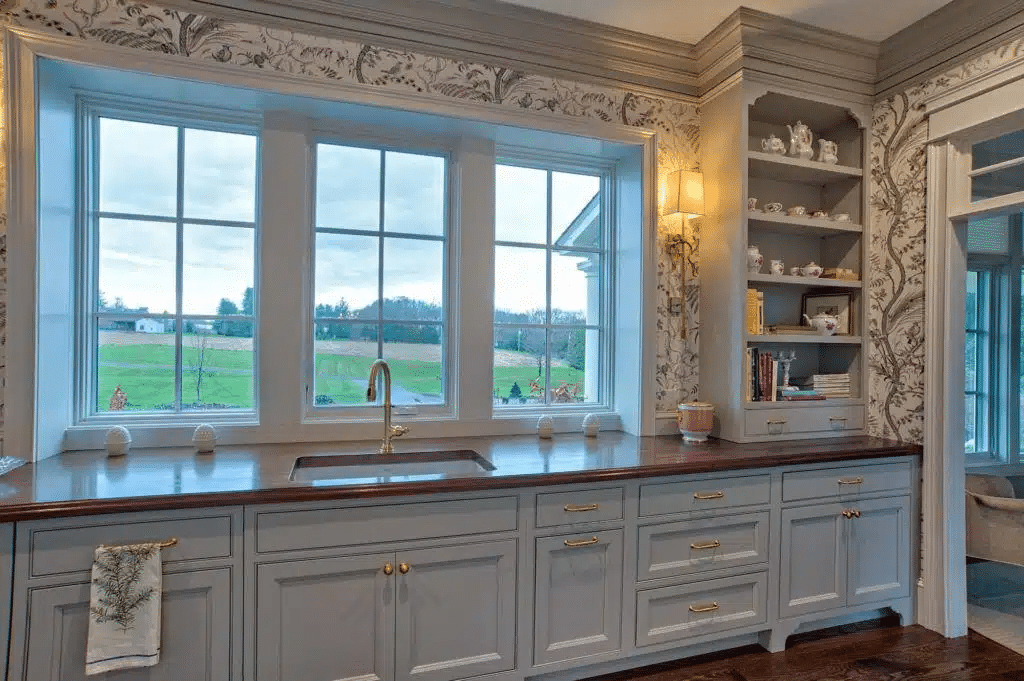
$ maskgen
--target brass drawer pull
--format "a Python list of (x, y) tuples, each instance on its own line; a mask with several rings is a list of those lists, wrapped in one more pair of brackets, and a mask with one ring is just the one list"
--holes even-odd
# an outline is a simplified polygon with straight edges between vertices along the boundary
[(720, 490), (715, 492), (709, 493), (704, 493), (698, 492), (694, 493), (694, 499), (699, 500), (708, 500), (719, 499), (724, 498), (725, 492)]
[(828, 421), (841, 421), (845, 422), (849, 419), (846, 417), (842, 417), (830, 416)]
[(690, 605), (689, 610), (694, 613), (703, 613), (715, 611), (721, 608), (717, 602), (714, 602), (709, 605), (702, 606), (698, 606)]
[(707, 550), (719, 548), (721, 544), (719, 540), (712, 540), (714, 541), (699, 543), (691, 543), (691, 549), (696, 550)]
[(788, 421), (784, 419), (779, 420), (766, 420), (766, 426), (780, 425), (784, 425), (788, 423)]
[(572, 548), (577, 547), (581, 547), (595, 544), (599, 541), (598, 537), (594, 536), (589, 539), (581, 540), (564, 540), (564, 546)]
[(858, 485), (864, 483), (864, 478), (860, 476), (852, 478), (841, 478), (838, 480), (838, 484), (843, 485)]
[(596, 503), (592, 503), (588, 504), (567, 504), (563, 507), (565, 512), (584, 512), (598, 510), (600, 504)]

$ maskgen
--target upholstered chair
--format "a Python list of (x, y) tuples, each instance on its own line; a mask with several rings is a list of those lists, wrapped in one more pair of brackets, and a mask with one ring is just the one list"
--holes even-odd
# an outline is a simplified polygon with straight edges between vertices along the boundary
[(975, 558), (1024, 565), (1024, 499), (1016, 499), (1013, 487), (1009, 480), (1001, 476), (968, 474), (966, 478), (966, 523), (967, 555)]

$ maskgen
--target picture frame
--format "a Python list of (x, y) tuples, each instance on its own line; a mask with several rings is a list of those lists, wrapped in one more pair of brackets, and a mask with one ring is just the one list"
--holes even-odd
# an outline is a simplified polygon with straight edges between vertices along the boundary
[[(854, 331), (851, 311), (853, 306), (853, 293), (804, 293), (802, 299), (802, 313), (812, 318), (822, 312), (835, 315), (838, 319), (836, 335), (852, 335)], [(801, 324), (806, 323), (801, 316)]]

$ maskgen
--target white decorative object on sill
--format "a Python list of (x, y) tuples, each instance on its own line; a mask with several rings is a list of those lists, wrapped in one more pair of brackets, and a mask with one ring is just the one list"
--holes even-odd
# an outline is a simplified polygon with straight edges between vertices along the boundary
[(551, 439), (554, 433), (553, 426), (553, 420), (551, 416), (542, 416), (538, 419), (537, 428), (537, 433), (540, 438), (547, 439)]
[(216, 430), (211, 424), (200, 424), (195, 429), (192, 440), (197, 452), (202, 453), (209, 453), (214, 451), (218, 439)]
[(586, 437), (598, 437), (600, 429), (600, 417), (596, 414), (587, 414), (582, 421), (582, 428), (583, 432)]
[(123, 426), (114, 426), (109, 429), (106, 434), (106, 450), (109, 456), (122, 456), (127, 454), (130, 449), (132, 439), (129, 430)]

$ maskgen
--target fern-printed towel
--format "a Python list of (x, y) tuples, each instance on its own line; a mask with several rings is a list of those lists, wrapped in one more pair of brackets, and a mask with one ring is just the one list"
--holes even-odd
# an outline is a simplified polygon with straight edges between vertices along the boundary
[(119, 546), (100, 546), (95, 550), (90, 595), (90, 614), (86, 660), (86, 674), (91, 675), (119, 669), (154, 666), (159, 662), (162, 577), (161, 550), (157, 543)]

